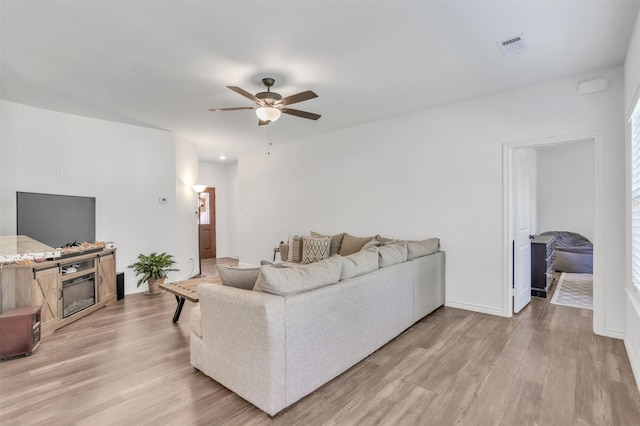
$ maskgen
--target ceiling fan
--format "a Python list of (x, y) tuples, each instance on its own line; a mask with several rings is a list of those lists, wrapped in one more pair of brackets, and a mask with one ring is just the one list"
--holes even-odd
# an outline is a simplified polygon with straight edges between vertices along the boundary
[(259, 92), (254, 95), (236, 86), (227, 86), (228, 88), (245, 97), (255, 102), (257, 106), (245, 107), (219, 108), (209, 110), (214, 112), (255, 109), (259, 120), (258, 125), (265, 125), (277, 120), (283, 112), (284, 113), (307, 119), (316, 120), (322, 115), (295, 109), (287, 108), (285, 106), (315, 98), (318, 96), (310, 90), (296, 94), (283, 98), (279, 93), (269, 91), (276, 81), (272, 78), (263, 78), (262, 82), (267, 88), (267, 92)]

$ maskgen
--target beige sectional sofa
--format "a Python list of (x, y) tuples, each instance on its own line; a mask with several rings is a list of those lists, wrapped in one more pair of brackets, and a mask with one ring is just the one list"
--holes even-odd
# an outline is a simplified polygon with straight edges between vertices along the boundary
[[(263, 266), (255, 271), (256, 282), (250, 291), (251, 282), (235, 286), (202, 283), (198, 288), (200, 303), (194, 310), (192, 317), (191, 362), (193, 366), (270, 415), (274, 415), (320, 387), (368, 356), (428, 314), (445, 303), (445, 253), (433, 248), (433, 238), (426, 246), (404, 241), (366, 249), (346, 256), (337, 255), (308, 265), (289, 267)], [(241, 270), (242, 281), (252, 274), (251, 270)]]

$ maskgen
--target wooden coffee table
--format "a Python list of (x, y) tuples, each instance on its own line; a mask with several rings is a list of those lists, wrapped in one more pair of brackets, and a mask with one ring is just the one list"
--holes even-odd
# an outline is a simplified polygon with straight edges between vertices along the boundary
[(159, 287), (164, 290), (175, 295), (178, 304), (172, 322), (177, 323), (179, 319), (185, 300), (188, 300), (195, 303), (199, 302), (198, 294), (197, 294), (196, 289), (199, 284), (208, 283), (219, 284), (219, 278), (215, 277), (202, 277), (168, 283), (160, 284)]

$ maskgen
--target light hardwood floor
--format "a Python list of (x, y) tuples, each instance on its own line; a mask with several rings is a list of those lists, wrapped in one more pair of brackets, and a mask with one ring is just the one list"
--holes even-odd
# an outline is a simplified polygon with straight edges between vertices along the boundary
[[(0, 425), (108, 425), (274, 424), (291, 425), (305, 424), (462, 425), (640, 425), (640, 398), (622, 342), (592, 334), (592, 311), (551, 305), (548, 299), (535, 298), (522, 313), (510, 319), (442, 307), (354, 367), (272, 419), (192, 367), (189, 362), (189, 323), (192, 304), (187, 301), (178, 325), (170, 323), (176, 303), (172, 295), (164, 293), (160, 296), (131, 295), (45, 337), (39, 349), (32, 356), (0, 362)], [(211, 263), (203, 265), (204, 274), (216, 273)]]

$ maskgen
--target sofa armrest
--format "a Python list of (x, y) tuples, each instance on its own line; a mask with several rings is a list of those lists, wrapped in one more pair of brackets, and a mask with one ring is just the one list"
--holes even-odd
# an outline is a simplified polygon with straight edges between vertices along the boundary
[(285, 299), (279, 296), (213, 284), (200, 284), (197, 290), (199, 295), (201, 316), (203, 352), (203, 366), (193, 365), (210, 377), (268, 413), (276, 413), (285, 407)]

